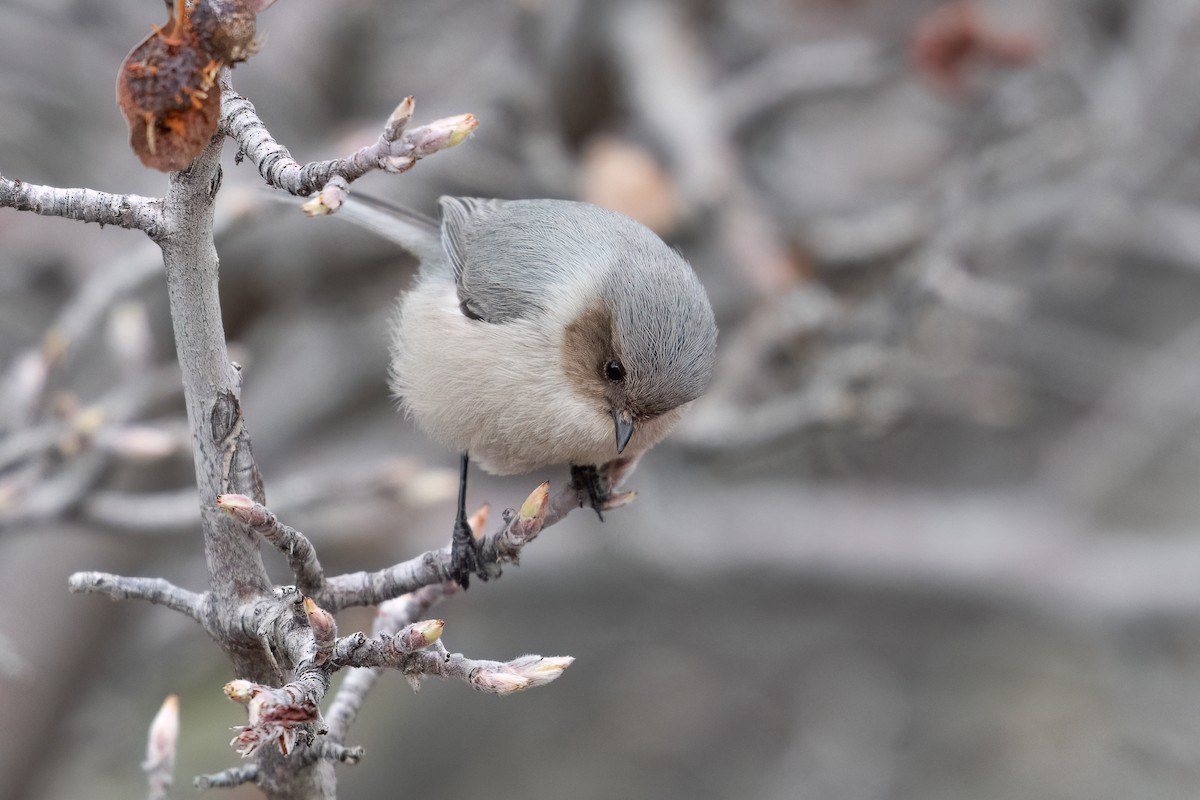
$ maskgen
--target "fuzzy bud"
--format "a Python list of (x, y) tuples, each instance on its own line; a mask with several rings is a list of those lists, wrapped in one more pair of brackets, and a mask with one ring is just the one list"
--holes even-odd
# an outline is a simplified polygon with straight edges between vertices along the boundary
[(396, 648), (403, 652), (409, 652), (425, 648), (439, 640), (444, 629), (445, 621), (438, 619), (421, 621), (411, 624), (395, 635), (394, 639)]
[(156, 771), (168, 776), (172, 773), (175, 759), (180, 717), (178, 696), (172, 694), (165, 699), (152, 721), (148, 734), (146, 758), (142, 766), (146, 772)]
[(405, 97), (392, 113), (386, 122), (383, 135), (385, 140), (394, 141), (401, 136), (412, 117), (415, 109), (415, 101), (412, 95)]
[(412, 156), (400, 155), (390, 155), (382, 158), (380, 162), (381, 167), (387, 172), (395, 174), (400, 174), (405, 172), (412, 168), (416, 163), (416, 159)]
[(527, 498), (523, 503), (516, 518), (513, 522), (510, 531), (512, 536), (523, 542), (533, 538), (541, 531), (549, 505), (549, 481), (539, 485)]
[(437, 120), (422, 127), (414, 132), (413, 140), (414, 154), (419, 158), (450, 148), (462, 142), (478, 127), (478, 119), (472, 114), (463, 114)]
[(566, 668), (574, 662), (574, 657), (545, 657), (533, 655), (527, 655), (509, 662), (508, 666), (516, 673), (529, 680), (529, 688), (547, 684), (558, 678)]
[(529, 688), (530, 684), (529, 680), (506, 669), (480, 669), (472, 675), (469, 680), (472, 687), (480, 691), (504, 695), (511, 694)]
[(547, 684), (557, 679), (568, 666), (575, 660), (571, 657), (545, 657), (533, 655), (527, 655), (491, 669), (483, 668), (471, 675), (469, 681), (476, 690), (504, 695)]
[(260, 689), (259, 685), (253, 682), (243, 679), (236, 679), (224, 685), (223, 690), (229, 699), (244, 705), (248, 704), (251, 699)]
[(336, 176), (323, 186), (316, 196), (302, 205), (301, 209), (308, 217), (322, 216), (335, 213), (345, 201), (349, 193), (349, 185), (341, 176)]
[(621, 492), (611, 492), (604, 504), (604, 510), (607, 511), (618, 509), (628, 505), (634, 501), (637, 497), (637, 491), (625, 491)]
[(321, 608), (310, 598), (306, 596), (303, 601), (303, 608), (317, 648), (316, 663), (320, 664), (325, 662), (333, 652), (336, 643), (337, 633), (336, 622), (332, 614)]
[(233, 516), (248, 526), (255, 527), (265, 525), (269, 520), (269, 512), (265, 507), (245, 495), (235, 494), (225, 494), (217, 496), (215, 503), (217, 507)]

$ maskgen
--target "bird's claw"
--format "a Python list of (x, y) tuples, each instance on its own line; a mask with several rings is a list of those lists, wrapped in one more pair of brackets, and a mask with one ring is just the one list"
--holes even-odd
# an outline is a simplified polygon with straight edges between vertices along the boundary
[(600, 520), (604, 520), (603, 511), (612, 507), (612, 501), (618, 496), (613, 493), (607, 477), (602, 475), (599, 469), (593, 465), (572, 465), (571, 470), (571, 477), (572, 485), (579, 497), (580, 506), (588, 505), (595, 510)]
[(473, 573), (485, 581), (490, 577), (483, 567), (480, 551), (480, 544), (474, 537), (472, 532), (465, 520), (460, 519), (455, 521), (451, 552), (451, 576), (454, 581), (465, 590), (469, 587), (470, 578)]

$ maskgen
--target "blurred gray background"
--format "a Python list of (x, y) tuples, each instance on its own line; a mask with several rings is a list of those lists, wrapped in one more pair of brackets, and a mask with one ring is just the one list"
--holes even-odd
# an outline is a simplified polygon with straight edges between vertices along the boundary
[[(718, 382), (671, 440), (649, 455), (631, 481), (640, 498), (602, 525), (585, 512), (548, 531), (504, 577), (439, 607), (448, 648), (482, 658), (569, 654), (579, 659), (554, 686), (504, 699), (430, 680), (417, 695), (396, 675), (384, 677), (348, 740), (367, 751), (360, 766), (338, 768), (342, 797), (810, 798), (824, 800), (1194, 798), (1200, 790), (1200, 491), (1200, 3), (1195, 0), (457, 0), (283, 0), (260, 16), (263, 52), (234, 71), (234, 83), (300, 161), (343, 155), (373, 139), (396, 102), (414, 93), (418, 123), (470, 110), (482, 123), (474, 138), (398, 177), (373, 174), (354, 188), (428, 211), (439, 193), (588, 198), (639, 217), (688, 255), (708, 288), (723, 331)], [(231, 675), (216, 646), (182, 617), (156, 607), (66, 594), (66, 575), (84, 568), (163, 577), (198, 591), (206, 581), (161, 268), (143, 235), (0, 210), (0, 794), (26, 799), (139, 797), (146, 726), (168, 692), (183, 697), (176, 796), (192, 796), (191, 777), (236, 763), (227, 741), (245, 714), (219, 692)], [(376, 569), (447, 541), (455, 458), (429, 444), (393, 411), (385, 383), (388, 314), (412, 266), (366, 233), (262, 200), (254, 170), (227, 151), (218, 235), (226, 332), (245, 373), (244, 406), (272, 508), (314, 540), (330, 572)], [(112, 94), (119, 61), (166, 14), (159, 0), (7, 0), (0, 8), (0, 173), (35, 182), (159, 196), (167, 179), (138, 165)], [(471, 504), (516, 505), (546, 475), (473, 481)], [(369, 611), (341, 616), (341, 631), (370, 628)], [(279, 581), (287, 580), (283, 559), (266, 554)]]

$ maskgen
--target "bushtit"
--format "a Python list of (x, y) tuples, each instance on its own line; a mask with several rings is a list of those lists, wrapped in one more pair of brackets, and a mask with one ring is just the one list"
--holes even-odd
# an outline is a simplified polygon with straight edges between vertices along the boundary
[(392, 343), (391, 384), (406, 411), (428, 436), (462, 453), (459, 501), (453, 539), (453, 576), (465, 588), (473, 571), (485, 579), (464, 513), (468, 457), (495, 475), (525, 473), (550, 464), (568, 464), (579, 496), (600, 513), (611, 490), (597, 468), (617, 459), (634, 459), (661, 440), (677, 422), (688, 404), (706, 390), (713, 372), (717, 330), (707, 295), (688, 263), (650, 230), (623, 215), (585, 203), (556, 200), (494, 200), (442, 197), (440, 222), (357, 195), (338, 212), (395, 241), (422, 260), (413, 288), (402, 294)]

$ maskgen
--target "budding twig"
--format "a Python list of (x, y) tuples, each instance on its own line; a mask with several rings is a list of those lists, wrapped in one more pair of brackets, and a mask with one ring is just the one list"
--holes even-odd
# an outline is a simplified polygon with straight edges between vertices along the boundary
[[(451, 549), (447, 546), (373, 573), (357, 572), (327, 578), (321, 604), (325, 608), (334, 611), (353, 606), (376, 605), (428, 586), (435, 586), (451, 579)], [(511, 510), (505, 512), (505, 527), (483, 538), (480, 544), (480, 557), (484, 567), (494, 574), (499, 574), (499, 567), (504, 563), (516, 563), (523, 547), (535, 538), (545, 527), (554, 524), (579, 507), (578, 493), (567, 483), (554, 493), (550, 493), (548, 484), (541, 484), (526, 500), (519, 512)], [(615, 473), (609, 477), (614, 488), (625, 475)], [(618, 495), (618, 502), (628, 501), (626, 495)]]
[(403, 668), (406, 658), (417, 651), (430, 646), (440, 639), (444, 626), (443, 620), (428, 620), (411, 624), (396, 633), (383, 633), (368, 639), (360, 636), (347, 637), (339, 642), (334, 657), (338, 666)]
[(409, 170), (419, 159), (458, 144), (474, 130), (478, 123), (473, 115), (466, 114), (439, 120), (411, 130), (406, 130), (414, 108), (413, 98), (407, 97), (393, 112), (376, 142), (344, 158), (304, 164), (297, 162), (286, 148), (272, 137), (250, 101), (233, 90), (226, 75), (222, 80), (222, 114), (220, 129), (237, 142), (241, 153), (252, 162), (269, 185), (299, 196), (307, 196), (328, 186), (336, 179), (328, 196), (320, 197), (310, 213), (326, 213), (336, 209), (348, 190), (348, 184), (375, 169), (397, 173)]
[(279, 521), (275, 514), (261, 504), (244, 495), (234, 494), (225, 494), (217, 497), (216, 502), (217, 507), (227, 512), (261, 535), (269, 542), (286, 555), (298, 589), (306, 596), (320, 595), (324, 587), (325, 577), (314, 548), (310, 541), (301, 533)]
[[(332, 742), (343, 742), (366, 697), (382, 673), (382, 668), (354, 668), (346, 675), (326, 713), (327, 739)], [(458, 591), (458, 585), (452, 582), (430, 585), (412, 593), (387, 601), (380, 605), (373, 627), (373, 635), (378, 636), (395, 632), (425, 615), (431, 607)]]
[(573, 661), (572, 657), (548, 657), (529, 655), (506, 662), (470, 659), (460, 654), (443, 655), (437, 652), (418, 651), (409, 655), (400, 663), (392, 665), (402, 670), (414, 687), (426, 676), (462, 679), (478, 691), (504, 695), (548, 684), (559, 677)]

